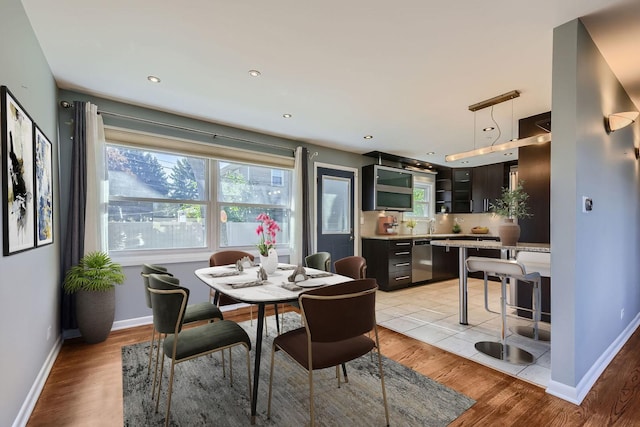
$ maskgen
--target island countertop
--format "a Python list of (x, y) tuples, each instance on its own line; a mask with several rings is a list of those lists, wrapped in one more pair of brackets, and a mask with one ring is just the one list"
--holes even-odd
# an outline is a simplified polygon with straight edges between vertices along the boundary
[(519, 242), (514, 246), (509, 246), (503, 245), (500, 241), (486, 240), (455, 240), (434, 240), (430, 243), (434, 246), (456, 247), (482, 249), (498, 249), (522, 251), (535, 252), (539, 252), (550, 253), (550, 243), (527, 243)]

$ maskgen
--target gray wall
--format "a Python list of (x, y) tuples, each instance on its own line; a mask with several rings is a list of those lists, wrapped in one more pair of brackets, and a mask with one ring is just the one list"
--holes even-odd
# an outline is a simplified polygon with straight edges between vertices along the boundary
[[(13, 424), (33, 384), (60, 336), (59, 319), (59, 257), (60, 251), (59, 214), (54, 210), (54, 244), (5, 257), (0, 257), (0, 300), (2, 304), (0, 315), (2, 349), (0, 353), (0, 425), (9, 426)], [(57, 131), (56, 86), (51, 73), (19, 0), (0, 0), (0, 26), (2, 33), (0, 40), (0, 55), (2, 62), (0, 69), (0, 84), (6, 85), (24, 108), (52, 142), (54, 157), (54, 178), (57, 177)], [(54, 198), (59, 194), (57, 186), (54, 186)], [(50, 326), (52, 331), (48, 340), (46, 335)]]
[[(58, 99), (69, 101), (88, 101), (97, 105), (99, 110), (126, 115), (147, 120), (159, 122), (267, 144), (294, 148), (300, 145), (306, 146), (312, 154), (317, 152), (310, 163), (310, 194), (313, 195), (313, 163), (318, 162), (332, 164), (340, 166), (359, 167), (363, 165), (373, 163), (374, 159), (356, 154), (300, 142), (289, 139), (275, 137), (184, 117), (168, 113), (96, 97), (79, 92), (60, 90)], [(140, 274), (140, 265), (125, 266), (126, 282), (116, 288), (116, 327), (123, 327), (149, 321), (149, 319), (139, 319), (150, 316), (152, 312), (146, 307)], [(228, 140), (223, 138), (212, 140), (209, 136), (133, 120), (124, 119), (104, 114), (103, 119), (106, 125), (118, 126), (142, 131), (211, 143), (261, 151), (269, 151), (276, 154), (291, 155), (290, 151), (280, 150)], [(70, 177), (71, 145), (70, 140), (73, 130), (71, 122), (73, 109), (61, 110), (59, 121), (61, 148), (60, 153), (61, 173), (60, 173), (62, 208), (61, 216), (65, 218), (68, 199), (67, 189)], [(166, 263), (171, 271), (191, 289), (190, 301), (195, 302), (208, 300), (208, 288), (199, 281), (193, 273), (195, 269), (207, 267), (209, 254), (203, 253), (201, 259), (190, 262), (173, 263), (169, 258)], [(64, 233), (65, 222), (61, 224)]]
[[(640, 122), (608, 135), (603, 127), (603, 117), (612, 112), (637, 110), (609, 68), (581, 22), (575, 20), (554, 30), (553, 80), (553, 133), (551, 171), (551, 203), (552, 291), (553, 330), (552, 339), (552, 381), (576, 390), (579, 400), (597, 372), (592, 369), (608, 357), (618, 338), (637, 325), (640, 308), (639, 264), (640, 246), (640, 167), (633, 150), (640, 141)], [(582, 213), (582, 195), (593, 197), (594, 209), (591, 213)]]

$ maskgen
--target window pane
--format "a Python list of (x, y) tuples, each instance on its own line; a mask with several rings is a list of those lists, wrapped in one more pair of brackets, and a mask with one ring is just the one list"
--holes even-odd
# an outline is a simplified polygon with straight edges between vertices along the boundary
[(220, 179), (218, 195), (219, 202), (231, 202), (261, 205), (274, 205), (289, 206), (290, 201), (291, 171), (238, 163), (219, 162), (219, 175)]
[(191, 200), (206, 201), (206, 159), (145, 150), (111, 145), (107, 147), (107, 162), (109, 185), (109, 195), (125, 197)]
[(322, 189), (322, 216), (321, 220), (322, 226), (322, 234), (350, 234), (352, 226), (350, 222), (351, 216), (350, 212), (351, 188), (351, 182), (349, 179), (327, 176), (323, 176)]
[(258, 237), (256, 229), (260, 223), (256, 219), (260, 213), (266, 213), (277, 222), (281, 229), (276, 236), (276, 241), (278, 245), (289, 243), (289, 224), (290, 214), (289, 209), (279, 208), (270, 208), (227, 205), (222, 205), (220, 213), (220, 236), (219, 243), (220, 247), (243, 246), (255, 246), (258, 242)]
[(205, 205), (132, 201), (113, 201), (109, 203), (108, 227), (109, 251), (190, 248), (201, 248), (206, 247), (206, 226), (207, 210)]

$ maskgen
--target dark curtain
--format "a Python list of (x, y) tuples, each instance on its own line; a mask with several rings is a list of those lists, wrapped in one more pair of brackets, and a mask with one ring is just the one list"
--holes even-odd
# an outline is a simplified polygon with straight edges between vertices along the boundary
[(302, 178), (302, 212), (303, 218), (302, 241), (303, 245), (302, 254), (302, 259), (304, 260), (306, 256), (310, 255), (312, 250), (311, 245), (311, 221), (309, 193), (309, 162), (308, 149), (304, 146), (302, 149), (302, 162), (301, 166)]
[[(86, 135), (85, 102), (74, 101), (74, 126), (70, 185), (69, 190), (69, 203), (64, 250), (62, 257), (62, 270), (63, 278), (69, 268), (79, 262), (84, 252), (85, 215), (87, 173), (86, 168)], [(77, 329), (75, 305), (76, 299), (74, 294), (68, 295), (63, 292), (62, 304), (62, 329)]]

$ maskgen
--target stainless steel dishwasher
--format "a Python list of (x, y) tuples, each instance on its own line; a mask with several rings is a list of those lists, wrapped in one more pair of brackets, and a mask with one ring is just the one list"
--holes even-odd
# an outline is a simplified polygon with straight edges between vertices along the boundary
[(433, 275), (432, 264), (432, 256), (431, 239), (424, 239), (414, 239), (413, 243), (412, 258), (412, 283), (418, 283), (427, 281), (432, 279)]

